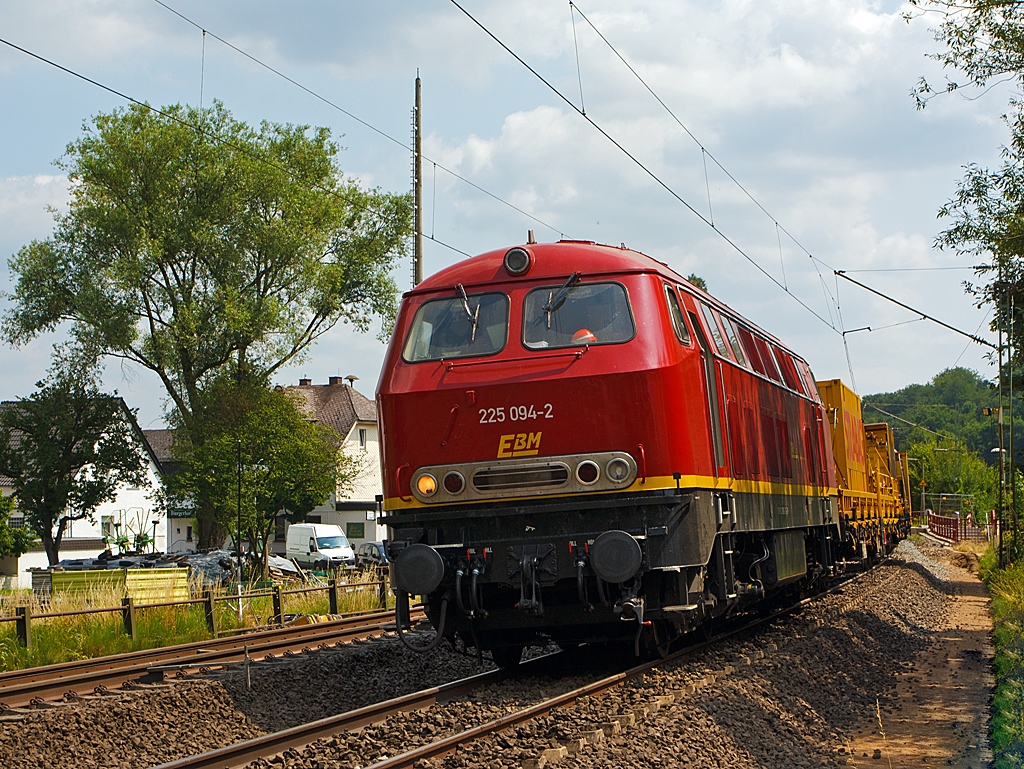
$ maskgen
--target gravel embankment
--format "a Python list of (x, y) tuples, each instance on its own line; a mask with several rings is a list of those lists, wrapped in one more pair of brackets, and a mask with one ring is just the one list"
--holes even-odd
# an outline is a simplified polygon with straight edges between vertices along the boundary
[(472, 675), (494, 667), (488, 660), (482, 667), (475, 658), (442, 650), (430, 656), (409, 652), (393, 637), (250, 666), (252, 690), (246, 692), (246, 675), (241, 667), (204, 678), (170, 682), (166, 685), (114, 691), (105, 696), (88, 698), (27, 713), (0, 716), (0, 766), (4, 769), (36, 769), (40, 766), (94, 767), (136, 769), (207, 751), (259, 735)]
[[(747, 640), (730, 642), (675, 667), (647, 675), (643, 681), (610, 692), (483, 741), (445, 759), (423, 763), (423, 767), (509, 769), (530, 765), (545, 751), (571, 745), (577, 752), (556, 759), (559, 768), (680, 766), (707, 767), (838, 767), (850, 760), (845, 743), (852, 728), (879, 712), (884, 720), (900, 708), (894, 696), (897, 672), (913, 674), (913, 658), (928, 645), (931, 630), (938, 626), (949, 603), (948, 568), (932, 561), (911, 543), (904, 543), (897, 558), (859, 581)], [(483, 722), (580, 683), (562, 680), (556, 683), (529, 682), (525, 692), (506, 685), (493, 692), (479, 692), (473, 701), (452, 703), (394, 718), (354, 735), (337, 737), (252, 764), (261, 767), (337, 769), (365, 766)]]
[[(901, 544), (898, 558), (848, 587), (744, 641), (732, 641), (668, 670), (659, 670), (634, 683), (481, 742), (430, 767), (506, 769), (528, 765), (545, 750), (576, 742), (579, 751), (558, 759), (559, 768), (689, 766), (710, 767), (842, 766), (847, 760), (845, 741), (854, 725), (874, 716), (877, 702), (884, 719), (899, 706), (893, 696), (897, 672), (913, 675), (913, 658), (927, 645), (951, 598), (946, 581), (952, 567), (937, 564), (910, 542)], [(242, 669), (159, 687), (130, 690), (12, 717), (0, 717), (0, 765), (12, 769), (42, 765), (113, 768), (150, 766), (481, 672), (477, 659), (440, 650), (425, 656), (407, 651), (393, 638), (251, 666), (251, 692)], [(397, 716), (355, 734), (339, 736), (257, 762), (257, 766), (354, 769), (457, 732), (584, 683), (586, 675), (568, 675), (555, 680), (520, 680), (478, 692), (470, 699)]]

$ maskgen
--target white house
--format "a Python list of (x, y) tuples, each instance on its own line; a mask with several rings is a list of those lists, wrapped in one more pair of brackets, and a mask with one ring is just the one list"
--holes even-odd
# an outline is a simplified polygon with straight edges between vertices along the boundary
[[(139, 428), (127, 406), (120, 400), (126, 420), (130, 420), (138, 439), (139, 450), (146, 454), (148, 487), (124, 487), (119, 489), (114, 500), (100, 505), (96, 511), (93, 520), (79, 520), (70, 523), (64, 533), (59, 554), (62, 559), (77, 559), (94, 558), (108, 547), (103, 537), (111, 541), (121, 534), (126, 536), (131, 544), (143, 533), (151, 539), (145, 550), (158, 552), (166, 550), (168, 541), (168, 519), (159, 510), (154, 498), (161, 484), (161, 466), (144, 433)], [(47, 567), (48, 561), (41, 543), (19, 558), (0, 558), (0, 587), (31, 588), (30, 569)], [(0, 475), (0, 490), (6, 496), (13, 492), (13, 479)], [(16, 508), (10, 519), (13, 526), (24, 526), (24, 516)]]
[[(314, 509), (306, 518), (307, 522), (333, 523), (341, 526), (354, 547), (366, 541), (378, 541), (385, 536), (385, 527), (377, 525), (377, 497), (382, 494), (382, 486), (376, 404), (353, 388), (357, 377), (341, 377), (331, 376), (327, 384), (314, 385), (310, 379), (300, 379), (297, 386), (287, 387), (288, 391), (298, 396), (299, 405), (313, 421), (331, 426), (342, 441), (340, 450), (357, 460), (358, 473), (348, 492), (334, 492), (326, 504)], [(284, 552), (285, 527), (282, 519), (275, 537), (275, 551)]]

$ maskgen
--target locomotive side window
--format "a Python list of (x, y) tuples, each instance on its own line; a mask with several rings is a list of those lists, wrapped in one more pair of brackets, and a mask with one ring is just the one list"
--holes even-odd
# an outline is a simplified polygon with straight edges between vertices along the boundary
[(755, 335), (754, 341), (768, 377), (780, 383), (783, 381), (768, 344), (761, 338)]
[(634, 338), (636, 331), (625, 287), (618, 283), (575, 283), (566, 293), (565, 286), (553, 286), (534, 289), (527, 294), (524, 304), (523, 331), (523, 344), (530, 349), (554, 348), (570, 346), (608, 344), (627, 342)]
[(820, 402), (820, 398), (814, 378), (807, 364), (802, 360), (798, 358), (794, 359), (798, 370), (804, 382), (806, 394), (813, 400)]
[(738, 331), (747, 355), (747, 357), (755, 371), (763, 376), (767, 376), (767, 372), (762, 361), (753, 337), (752, 333), (743, 326), (739, 326)]
[(742, 366), (749, 368), (750, 366), (745, 356), (737, 334), (736, 326), (731, 319), (723, 315), (719, 316), (726, 332), (727, 338), (737, 360)]
[(730, 356), (721, 332), (715, 320), (713, 310), (703, 303), (699, 303), (699, 305), (713, 340), (720, 356), (730, 360)]
[(503, 349), (507, 339), (510, 300), (504, 293), (484, 293), (428, 301), (417, 310), (403, 349), (403, 358), (407, 363), (461, 357), (491, 355)]
[(795, 367), (793, 360), (789, 354), (778, 348), (773, 345), (773, 350), (776, 359), (781, 369), (784, 380), (789, 388), (801, 394), (805, 394)]
[(664, 284), (664, 289), (672, 325), (675, 333), (680, 342), (689, 346), (691, 341), (680, 305), (674, 289), (668, 284)]

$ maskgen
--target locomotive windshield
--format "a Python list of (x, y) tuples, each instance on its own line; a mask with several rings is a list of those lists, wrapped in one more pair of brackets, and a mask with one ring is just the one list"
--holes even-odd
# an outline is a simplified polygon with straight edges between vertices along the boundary
[[(620, 283), (575, 283), (534, 289), (527, 295), (524, 305), (524, 344), (531, 349), (626, 342), (635, 337), (635, 327), (625, 289)], [(560, 305), (555, 299), (562, 298)]]
[(427, 301), (417, 311), (403, 349), (403, 360), (413, 362), (472, 356), (482, 356), (497, 353), (504, 347), (507, 337), (509, 310), (509, 299), (504, 293), (464, 294), (461, 290), (456, 297)]

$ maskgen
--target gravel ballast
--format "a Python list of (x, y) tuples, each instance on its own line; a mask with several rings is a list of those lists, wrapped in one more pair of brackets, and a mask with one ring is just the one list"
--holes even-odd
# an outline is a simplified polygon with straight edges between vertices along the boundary
[[(948, 581), (954, 567), (937, 563), (913, 543), (904, 542), (895, 558), (845, 588), (742, 640), (735, 639), (631, 683), (474, 744), (447, 758), (423, 763), (433, 769), (538, 767), (543, 764), (562, 767), (833, 767), (864, 764), (864, 755), (850, 761), (850, 733), (873, 718), (894, 718), (903, 706), (894, 694), (897, 678), (916, 676), (916, 661), (954, 599)], [(0, 720), (0, 766), (140, 767), (153, 765), (482, 672), (491, 666), (441, 648), (428, 655), (413, 654), (392, 638), (252, 665), (250, 691), (242, 668), (158, 687), (129, 690)], [(337, 736), (257, 762), (255, 766), (355, 769), (491, 720), (589, 681), (588, 674), (571, 674), (556, 678), (516, 680), (478, 690), (471, 698), (398, 715), (353, 734)]]

